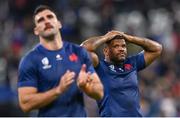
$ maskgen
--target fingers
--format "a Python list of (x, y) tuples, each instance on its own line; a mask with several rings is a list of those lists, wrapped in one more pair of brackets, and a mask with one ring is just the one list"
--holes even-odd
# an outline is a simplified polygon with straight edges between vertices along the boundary
[(121, 36), (121, 37), (125, 34), (122, 32), (118, 32), (120, 31), (111, 30), (113, 31), (109, 31), (106, 35), (105, 33), (105, 37), (109, 38), (107, 39), (110, 40), (117, 36)]
[(75, 77), (75, 73), (74, 72), (70, 72), (68, 69), (65, 74), (62, 76), (60, 81), (59, 85), (58, 89), (59, 87), (59, 91), (63, 92), (67, 90), (69, 87), (74, 81), (73, 77), (74, 78)]
[(63, 80), (64, 78), (64, 82), (67, 83), (71, 83), (75, 80), (73, 78), (75, 77), (75, 73), (74, 72), (70, 72), (68, 69), (62, 78)]
[(87, 65), (83, 64), (80, 71), (77, 81), (77, 84), (80, 88), (84, 88), (86, 85), (87, 81), (87, 77), (88, 75), (86, 71), (86, 66)]
[(83, 64), (80, 71), (81, 73), (81, 71), (86, 72), (86, 66), (87, 65)]
[(79, 88), (83, 89), (92, 82), (93, 78), (92, 80), (91, 72), (86, 72), (88, 73), (84, 72), (82, 76), (82, 72), (81, 75), (80, 74), (77, 82), (78, 87), (79, 85)]
[(93, 78), (90, 72), (88, 72), (87, 75), (87, 82), (92, 82)]

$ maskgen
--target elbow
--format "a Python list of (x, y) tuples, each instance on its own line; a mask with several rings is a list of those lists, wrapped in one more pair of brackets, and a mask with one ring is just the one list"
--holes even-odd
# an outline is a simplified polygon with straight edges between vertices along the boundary
[(94, 52), (95, 49), (94, 48), (91, 43), (84, 42), (80, 45), (85, 48), (90, 52)]
[(163, 48), (161, 44), (160, 43), (157, 47), (157, 54), (159, 57), (162, 53)]

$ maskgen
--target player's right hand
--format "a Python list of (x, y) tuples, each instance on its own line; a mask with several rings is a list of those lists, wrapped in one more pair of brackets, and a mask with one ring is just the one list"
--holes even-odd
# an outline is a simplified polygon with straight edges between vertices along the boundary
[(103, 36), (107, 38), (107, 41), (109, 41), (115, 37), (119, 35), (120, 36), (122, 36), (122, 32), (116, 31), (117, 30), (114, 30), (110, 31)]
[(69, 87), (74, 81), (75, 73), (68, 70), (67, 70), (65, 74), (62, 76), (58, 86), (56, 90), (57, 94), (60, 94), (66, 91)]

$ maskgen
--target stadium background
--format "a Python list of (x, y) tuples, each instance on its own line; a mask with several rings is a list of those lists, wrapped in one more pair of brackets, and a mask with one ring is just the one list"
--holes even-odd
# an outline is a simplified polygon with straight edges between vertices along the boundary
[[(18, 107), (17, 96), (17, 71), (19, 62), (21, 57), (38, 42), (38, 38), (33, 33), (32, 13), (35, 7), (40, 4), (45, 4), (49, 5), (55, 9), (63, 25), (63, 27), (61, 31), (64, 39), (79, 44), (87, 38), (91, 36), (103, 35), (108, 31), (112, 29), (119, 30), (134, 35), (150, 38), (159, 42), (163, 45), (164, 48), (162, 56), (155, 62), (139, 74), (139, 80), (141, 95), (141, 104), (144, 116), (180, 116), (180, 0), (0, 0), (0, 116), (36, 116), (36, 111), (26, 114), (22, 113)], [(89, 110), (88, 112), (89, 116), (97, 116), (97, 107), (93, 100), (89, 99), (86, 103)], [(140, 46), (128, 45), (129, 54), (133, 54), (141, 50)], [(98, 51), (101, 56), (103, 54), (99, 51)]]

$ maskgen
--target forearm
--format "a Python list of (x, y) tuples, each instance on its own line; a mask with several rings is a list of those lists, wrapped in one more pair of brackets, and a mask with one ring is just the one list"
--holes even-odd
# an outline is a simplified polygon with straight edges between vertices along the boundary
[(157, 52), (161, 51), (162, 46), (158, 43), (149, 39), (145, 38), (135, 37), (137, 36), (132, 36), (128, 35), (128, 37), (127, 37), (129, 42), (140, 46), (146, 51), (149, 52)]
[(83, 42), (82, 43), (81, 45), (87, 49), (89, 51), (94, 52), (97, 48), (108, 40), (108, 38), (104, 36), (95, 36), (97, 37), (92, 37), (88, 39)]
[(98, 76), (94, 73), (95, 74), (91, 75), (91, 82), (89, 82), (82, 88), (81, 89), (89, 96), (97, 100), (99, 100), (103, 98), (104, 94), (103, 90), (104, 92), (104, 89), (102, 83), (100, 81)]
[(43, 93), (39, 93), (29, 94), (22, 96), (21, 100), (22, 98), (21, 106), (24, 112), (28, 112), (34, 109), (38, 109), (45, 106), (49, 104), (57, 98), (59, 94), (57, 93), (56, 88), (54, 88), (48, 91)]
[(87, 85), (85, 89), (84, 90), (85, 93), (92, 98), (97, 99), (95, 100), (99, 100), (103, 98), (103, 93), (104, 95), (103, 91), (103, 87), (102, 84), (96, 83), (92, 83), (88, 85)]

